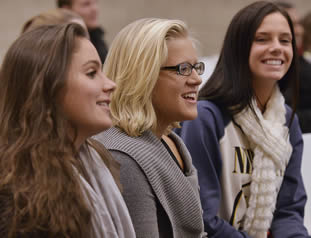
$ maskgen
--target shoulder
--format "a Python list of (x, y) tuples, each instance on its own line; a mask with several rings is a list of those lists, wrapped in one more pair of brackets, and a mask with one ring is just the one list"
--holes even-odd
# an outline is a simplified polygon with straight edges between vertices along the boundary
[(292, 123), (291, 120), (293, 112), (292, 108), (289, 105), (285, 104), (286, 112), (286, 125), (289, 129), (290, 133), (291, 133), (298, 130), (299, 133), (301, 133), (298, 117), (297, 118), (296, 112), (293, 116)]
[(144, 155), (149, 150), (157, 150), (161, 145), (160, 140), (149, 130), (145, 131), (141, 136), (133, 137), (128, 135), (120, 129), (116, 127), (113, 127), (95, 136), (94, 138), (100, 141), (109, 150), (116, 150), (133, 155), (137, 155), (140, 154)]
[(220, 107), (214, 103), (210, 101), (206, 100), (203, 100), (198, 102), (198, 120), (202, 120), (215, 124), (215, 126), (222, 127), (226, 127), (226, 126), (231, 120), (231, 116), (227, 113)]
[(118, 128), (116, 127), (112, 127), (94, 136), (94, 140), (95, 139), (102, 143), (108, 150), (115, 149), (120, 149), (119, 147), (123, 145), (133, 143), (134, 140), (135, 142), (135, 138), (129, 136)]
[[(296, 114), (295, 113), (292, 122), (291, 121), (292, 113), (294, 113), (293, 112), (290, 106), (286, 105), (285, 104), (286, 110), (286, 124), (289, 129), (289, 131), (290, 141), (293, 147), (298, 144), (301, 144), (302, 142), (302, 133), (300, 127), (298, 118)], [(290, 122), (292, 123), (290, 125)]]
[(193, 134), (193, 132), (198, 133), (212, 134), (220, 138), (224, 135), (224, 128), (228, 125), (232, 118), (219, 107), (219, 106), (212, 102), (207, 100), (203, 100), (198, 102), (198, 115), (196, 119), (191, 121), (186, 121), (182, 123), (182, 128), (175, 131), (183, 138), (185, 133)]
[(120, 164), (120, 168), (126, 168), (132, 170), (140, 170), (139, 166), (133, 158), (128, 154), (121, 151), (115, 150), (110, 150), (110, 152), (114, 159)]
[(127, 204), (131, 204), (136, 207), (137, 200), (129, 199), (132, 197), (136, 197), (139, 193), (142, 197), (147, 191), (150, 196), (153, 196), (151, 190), (152, 190), (147, 176), (144, 171), (138, 163), (129, 155), (120, 151), (112, 150), (111, 154), (120, 165), (120, 179), (123, 189), (122, 193), (125, 198)]
[[(288, 126), (290, 122), (291, 116), (293, 111), (291, 107), (287, 104), (285, 104), (286, 114), (286, 125)], [(296, 119), (296, 114), (295, 117)]]
[(206, 100), (200, 100), (202, 101), (198, 101), (198, 111), (200, 112), (204, 112), (209, 111), (209, 112), (219, 116), (222, 116), (221, 110), (220, 109), (216, 104), (210, 101)]

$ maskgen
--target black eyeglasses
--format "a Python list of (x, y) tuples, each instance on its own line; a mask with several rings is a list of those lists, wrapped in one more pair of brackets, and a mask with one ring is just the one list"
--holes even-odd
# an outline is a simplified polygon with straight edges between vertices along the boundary
[(161, 70), (165, 70), (176, 71), (177, 73), (178, 74), (186, 76), (190, 76), (192, 72), (192, 69), (195, 69), (198, 75), (202, 75), (204, 72), (205, 68), (205, 64), (202, 62), (195, 63), (194, 65), (191, 64), (187, 62), (183, 63), (182, 63), (175, 66), (167, 66), (161, 67)]

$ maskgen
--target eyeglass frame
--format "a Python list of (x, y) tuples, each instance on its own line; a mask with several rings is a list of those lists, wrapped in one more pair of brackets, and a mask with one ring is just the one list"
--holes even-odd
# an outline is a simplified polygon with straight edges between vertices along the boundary
[[(185, 76), (190, 76), (192, 74), (192, 70), (195, 69), (195, 71), (196, 71), (198, 75), (203, 75), (205, 70), (205, 66), (204, 62), (198, 62), (194, 64), (193, 65), (188, 62), (184, 62), (177, 65), (173, 66), (164, 66), (159, 69), (163, 70), (176, 71), (177, 73), (177, 74)], [(180, 70), (181, 65), (184, 65), (182, 64), (186, 64), (192, 67), (191, 68), (190, 74), (182, 74)], [(203, 72), (199, 74), (195, 67), (197, 66), (195, 65), (203, 65), (203, 70), (202, 70)]]

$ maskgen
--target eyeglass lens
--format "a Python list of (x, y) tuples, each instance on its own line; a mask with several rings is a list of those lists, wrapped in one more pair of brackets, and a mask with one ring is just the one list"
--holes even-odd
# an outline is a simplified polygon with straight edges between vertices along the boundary
[(193, 66), (189, 63), (183, 63), (179, 65), (179, 73), (182, 75), (188, 76), (191, 75), (192, 71), (192, 68), (194, 68), (199, 75), (202, 75), (204, 72), (204, 63), (202, 62), (200, 62), (193, 65)]

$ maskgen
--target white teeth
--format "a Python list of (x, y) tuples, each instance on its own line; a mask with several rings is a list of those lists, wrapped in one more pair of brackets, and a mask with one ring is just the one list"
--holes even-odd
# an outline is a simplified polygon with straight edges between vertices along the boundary
[(106, 102), (98, 102), (97, 104), (101, 106), (108, 106), (108, 103)]
[(185, 94), (184, 93), (183, 98), (190, 98), (194, 100), (196, 97), (196, 93), (187, 93), (189, 94)]
[(282, 61), (280, 60), (267, 60), (266, 59), (265, 64), (274, 65), (281, 65), (282, 63)]

